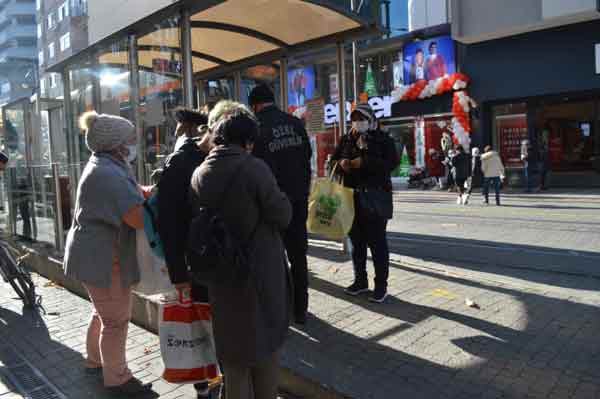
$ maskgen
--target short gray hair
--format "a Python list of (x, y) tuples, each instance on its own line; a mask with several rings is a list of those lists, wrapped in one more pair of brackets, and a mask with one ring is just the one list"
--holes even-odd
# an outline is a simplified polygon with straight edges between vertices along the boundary
[(235, 144), (244, 145), (250, 143), (254, 143), (258, 135), (258, 122), (256, 117), (248, 107), (240, 103), (226, 100), (218, 103), (209, 114), (208, 126), (213, 137), (214, 143), (218, 145), (229, 144)]
[(208, 127), (212, 132), (216, 126), (225, 116), (238, 114), (239, 115), (244, 115), (256, 121), (256, 118), (252, 111), (245, 105), (234, 101), (228, 100), (223, 100), (218, 102), (209, 114), (208, 121)]

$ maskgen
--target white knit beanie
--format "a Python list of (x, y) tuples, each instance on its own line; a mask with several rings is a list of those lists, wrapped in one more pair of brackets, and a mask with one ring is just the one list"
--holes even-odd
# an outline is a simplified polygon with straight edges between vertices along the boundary
[(89, 150), (95, 153), (102, 152), (108, 152), (113, 150), (136, 137), (135, 127), (131, 122), (124, 118), (117, 116), (105, 114), (98, 114), (93, 110), (82, 115), (80, 119), (80, 126), (86, 135), (86, 144)]

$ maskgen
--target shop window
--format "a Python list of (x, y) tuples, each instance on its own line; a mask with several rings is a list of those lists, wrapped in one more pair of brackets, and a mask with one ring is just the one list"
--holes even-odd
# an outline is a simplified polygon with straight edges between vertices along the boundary
[(493, 148), (498, 151), (506, 168), (522, 168), (524, 164), (521, 158), (521, 145), (524, 140), (529, 139), (529, 135), (527, 121), (527, 103), (513, 103), (493, 107)]
[(543, 104), (538, 108), (536, 125), (537, 139), (537, 149), (541, 160), (546, 160), (551, 171), (558, 172), (577, 172), (590, 171), (594, 169), (594, 161), (598, 154), (598, 143), (600, 136), (597, 123), (597, 109), (594, 101), (562, 100), (564, 101)]

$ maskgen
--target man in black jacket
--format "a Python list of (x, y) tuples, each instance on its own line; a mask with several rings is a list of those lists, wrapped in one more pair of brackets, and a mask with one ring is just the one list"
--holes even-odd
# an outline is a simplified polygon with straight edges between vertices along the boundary
[[(198, 144), (196, 140), (199, 134), (199, 127), (207, 124), (208, 118), (205, 114), (181, 108), (176, 110), (174, 116), (178, 124), (175, 132), (177, 139), (175, 150), (167, 159), (158, 186), (158, 230), (163, 246), (166, 263), (171, 281), (177, 289), (186, 292), (191, 292), (192, 300), (202, 302), (208, 302), (208, 292), (206, 287), (191, 284), (185, 257), (186, 244), (192, 213), (188, 200), (188, 196), (191, 178), (195, 170), (204, 160), (207, 154), (207, 148), (202, 148), (203, 143)], [(195, 384), (199, 398), (209, 398), (208, 383)]]
[(305, 324), (308, 305), (308, 272), (307, 261), (308, 239), (306, 225), (308, 214), (308, 197), (310, 188), (312, 151), (307, 133), (300, 120), (278, 109), (275, 104), (273, 92), (265, 85), (261, 85), (254, 88), (249, 97), (249, 104), (253, 109), (260, 123), (260, 131), (258, 139), (255, 144), (254, 155), (264, 160), (271, 168), (281, 189), (289, 198), (293, 207), (293, 217), (288, 229), (284, 232), (283, 237), (287, 255), (291, 265), (295, 299), (294, 307), (296, 324)]

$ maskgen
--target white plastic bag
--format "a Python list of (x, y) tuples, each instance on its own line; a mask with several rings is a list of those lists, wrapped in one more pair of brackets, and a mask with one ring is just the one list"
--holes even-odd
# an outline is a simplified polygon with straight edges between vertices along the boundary
[(174, 287), (170, 281), (167, 268), (165, 263), (153, 253), (150, 247), (144, 230), (137, 230), (136, 234), (137, 256), (140, 273), (140, 282), (134, 288), (135, 291), (144, 295), (151, 295), (168, 293), (174, 291)]
[(160, 310), (159, 332), (161, 353), (165, 367), (163, 377), (167, 382), (179, 384), (192, 384), (214, 380), (220, 376), (215, 347), (212, 326), (210, 305), (205, 303), (192, 303), (192, 301), (183, 301), (180, 296), (180, 300), (162, 304)]

